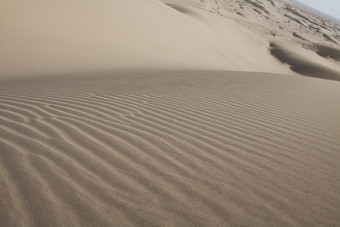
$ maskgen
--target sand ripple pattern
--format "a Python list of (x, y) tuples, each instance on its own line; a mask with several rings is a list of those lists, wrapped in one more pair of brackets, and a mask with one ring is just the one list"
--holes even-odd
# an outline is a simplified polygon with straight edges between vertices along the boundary
[(3, 81), (0, 86), (0, 226), (265, 226), (334, 226), (340, 223), (340, 104), (340, 82), (280, 75), (227, 72), (155, 73), (136, 73), (69, 79)]

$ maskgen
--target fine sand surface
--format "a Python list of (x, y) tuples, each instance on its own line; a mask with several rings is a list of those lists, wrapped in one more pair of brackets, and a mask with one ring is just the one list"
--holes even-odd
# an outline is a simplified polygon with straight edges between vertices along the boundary
[(340, 222), (340, 164), (340, 104), (340, 83), (335, 81), (276, 74), (229, 72), (161, 72), (115, 73), (109, 76), (61, 78), (18, 81), (0, 81), (0, 180), (1, 190), (0, 217), (2, 226), (246, 226), (337, 226)]
[(97, 73), (104, 73), (120, 70), (209, 70), (246, 71), (293, 74), (299, 74), (316, 77), (307, 70), (293, 70), (297, 68), (288, 61), (271, 54), (271, 43), (278, 44), (283, 51), (288, 51), (293, 59), (302, 57), (307, 66), (315, 64), (324, 71), (340, 71), (339, 55), (340, 49), (340, 22), (335, 21), (304, 8), (289, 0), (214, 0), (96, 0), (74, 0), (70, 1), (50, 0), (46, 2), (39, 0), (0, 0), (0, 78), (26, 77)]
[[(42, 75), (47, 76), (65, 74), (96, 72), (109, 72), (113, 70), (150, 69), (213, 69), (259, 71), (286, 73), (290, 72), (268, 53), (268, 41), (259, 34), (253, 33), (246, 28), (240, 27), (237, 21), (227, 20), (217, 15), (186, 4), (186, 0), (178, 1), (182, 3), (182, 9), (190, 8), (181, 12), (158, 0), (74, 0), (70, 1), (51, 0), (47, 3), (40, 0), (16, 0), (10, 1), (0, 0), (1, 20), (0, 45), (0, 77), (21, 77)], [(192, 17), (188, 12), (197, 12), (197, 16)]]
[(340, 22), (289, 0), (50, 0), (0, 0), (0, 226), (241, 226), (339, 226), (340, 220)]

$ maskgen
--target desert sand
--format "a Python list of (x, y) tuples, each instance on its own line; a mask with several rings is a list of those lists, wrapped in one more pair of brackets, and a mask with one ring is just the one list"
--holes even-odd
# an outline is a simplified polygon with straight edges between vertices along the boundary
[(340, 222), (340, 29), (338, 21), (295, 2), (287, 0), (215, 0), (108, 0), (38, 1), (0, 0), (0, 226), (337, 226)]

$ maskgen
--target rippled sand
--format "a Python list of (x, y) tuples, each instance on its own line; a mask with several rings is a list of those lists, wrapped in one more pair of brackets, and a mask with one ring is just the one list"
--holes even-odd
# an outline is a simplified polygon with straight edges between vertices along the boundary
[(340, 221), (339, 211), (340, 207), (340, 152), (340, 83), (335, 81), (276, 74), (231, 72), (125, 72), (103, 76), (39, 79), (2, 80), (0, 84), (0, 218), (2, 226), (228, 226), (317, 226), (336, 226)]

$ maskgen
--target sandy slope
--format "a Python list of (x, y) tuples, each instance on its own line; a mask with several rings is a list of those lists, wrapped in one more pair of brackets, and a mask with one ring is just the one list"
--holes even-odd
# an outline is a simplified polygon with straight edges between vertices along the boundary
[(1, 190), (0, 217), (2, 226), (127, 226), (131, 225), (148, 226), (227, 226), (231, 225), (264, 226), (312, 226), (316, 225), (333, 226), (339, 224), (340, 165), (340, 126), (339, 117), (340, 84), (332, 81), (295, 76), (232, 72), (195, 72), (178, 73), (165, 71), (157, 73), (125, 73), (93, 78), (81, 78), (10, 82), (2, 81), (0, 89), (0, 156)]
[(74, 0), (70, 1), (0, 0), (0, 226), (336, 226), (340, 221), (340, 119), (340, 69), (339, 58), (340, 29), (338, 23), (287, 0), (199, 0)]
[(241, 1), (237, 0), (219, 1), (167, 0), (101, 0), (94, 2), (90, 0), (57, 1), (53, 0), (43, 3), (39, 0), (14, 1), (2, 0), (0, 4), (1, 8), (0, 27), (0, 77), (30, 77), (39, 75), (52, 76), (63, 74), (98, 72), (109, 72), (113, 70), (140, 69), (202, 69), (271, 72), (292, 74), (292, 70), (271, 55), (269, 49), (272, 42), (287, 41), (295, 56), (307, 51), (307, 55), (313, 57), (307, 60), (312, 64), (321, 62), (323, 66), (340, 72), (339, 61), (326, 60), (330, 51), (323, 52), (323, 56), (318, 56), (317, 47), (321, 45), (340, 51), (340, 29), (338, 24), (300, 9), (288, 1)]
[[(305, 7), (293, 1), (285, 0), (271, 0), (267, 1), (259, 0), (249, 0), (207, 1), (203, 0), (199, 7), (221, 16), (229, 20), (236, 21), (242, 27), (246, 27), (249, 31), (262, 36), (267, 41), (268, 47), (273, 56), (284, 64), (288, 65), (291, 70), (301, 75), (328, 79), (339, 80), (340, 66), (339, 62), (340, 42), (340, 22), (334, 20), (311, 9)], [(275, 46), (277, 51), (273, 51), (273, 43)]]
[(260, 35), (250, 32), (245, 28), (240, 27), (238, 23), (185, 4), (181, 7), (189, 7), (191, 11), (195, 11), (199, 18), (193, 17), (186, 12), (182, 13), (158, 0), (101, 0), (94, 2), (90, 0), (75, 0), (71, 2), (54, 0), (42, 4), (40, 0), (32, 0), (26, 1), (15, 0), (11, 1), (0, 1), (2, 10), (0, 40), (0, 73), (1, 77), (16, 77), (86, 72), (105, 72), (120, 69), (173, 69), (220, 69), (277, 72), (290, 72), (269, 55), (268, 50), (268, 41)]

